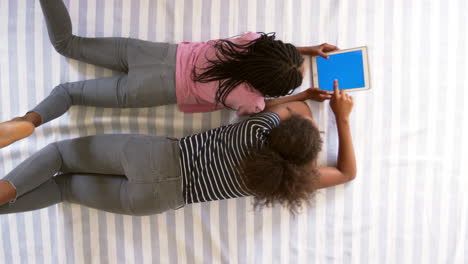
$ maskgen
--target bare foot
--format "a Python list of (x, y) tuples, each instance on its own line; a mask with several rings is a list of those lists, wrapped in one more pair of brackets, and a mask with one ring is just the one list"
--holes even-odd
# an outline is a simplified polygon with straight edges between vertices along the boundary
[(35, 126), (32, 122), (26, 121), (22, 118), (15, 118), (12, 120), (0, 123), (0, 149), (11, 144), (18, 140), (22, 139), (28, 136), (34, 132)]

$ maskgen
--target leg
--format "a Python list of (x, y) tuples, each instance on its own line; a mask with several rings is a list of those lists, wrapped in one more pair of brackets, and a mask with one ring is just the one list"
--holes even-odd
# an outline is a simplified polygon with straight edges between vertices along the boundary
[(41, 209), (62, 202), (70, 202), (113, 213), (135, 215), (148, 215), (155, 214), (180, 207), (183, 203), (180, 198), (173, 199), (177, 195), (182, 196), (180, 181), (171, 181), (148, 183), (133, 183), (127, 180), (126, 176), (121, 176), (93, 174), (61, 174), (47, 181), (31, 191), (26, 193), (13, 202), (0, 206), (0, 214), (4, 214), (17, 213)]
[[(101, 175), (89, 174), (66, 174), (53, 178), (59, 187), (61, 195), (61, 201), (75, 203), (89, 207), (114, 213), (134, 215), (150, 215), (164, 212), (170, 209), (176, 209), (183, 205), (181, 185), (180, 180), (152, 182), (141, 182), (135, 183), (123, 176)], [(12, 204), (13, 206), (22, 198), (19, 198), (16, 202)]]
[[(125, 175), (121, 155), (126, 151), (125, 146), (131, 135), (99, 135), (97, 136), (85, 137), (62, 141), (50, 144), (34, 154), (24, 161), (2, 179), (9, 182), (16, 188), (16, 198), (32, 190), (51, 179), (56, 173), (87, 173), (98, 174)], [(1, 189), (0, 194), (5, 192)]]
[(127, 38), (85, 38), (72, 35), (72, 26), (68, 12), (62, 0), (40, 0), (46, 22), (50, 39), (56, 50), (63, 55), (75, 59), (124, 72), (129, 73), (128, 86), (134, 93), (133, 102), (140, 107), (148, 107), (176, 103), (175, 83), (176, 57), (177, 45), (166, 43), (159, 43)]
[(72, 26), (69, 14), (62, 0), (40, 0), (41, 5), (46, 22), (50, 40), (57, 52), (67, 57), (93, 64), (124, 72), (128, 72), (127, 51), (127, 44), (130, 39), (124, 38), (84, 38), (72, 35)]
[[(158, 213), (183, 206), (182, 181), (180, 174), (178, 141), (164, 137), (137, 135), (100, 135), (63, 141), (51, 144), (32, 156), (22, 163), (6, 176), (3, 180), (10, 182), (16, 189), (17, 200), (9, 205), (0, 206), (0, 213), (9, 213), (42, 208), (61, 201), (69, 201), (104, 210), (113, 212), (137, 215), (146, 215)], [(58, 172), (74, 175), (69, 177), (62, 176), (52, 177)], [(125, 177), (111, 178), (107, 175), (125, 175)], [(58, 184), (60, 191), (54, 185), (51, 180)], [(36, 199), (41, 195), (45, 200)]]
[(103, 107), (113, 107), (118, 108), (137, 107), (137, 105), (132, 104), (131, 93), (128, 88), (127, 81), (127, 75), (118, 75), (112, 77), (89, 80), (61, 84), (54, 88), (48, 97), (47, 97), (33, 109), (29, 112), (37, 113), (41, 119), (41, 124), (46, 123), (62, 115), (73, 105), (79, 105)]
[(4, 204), (0, 206), (0, 214), (5, 214), (23, 212), (40, 209), (53, 205), (62, 201), (60, 191), (58, 186), (54, 180), (51, 179), (29, 192), (18, 198), (15, 202), (9, 203)]
[[(170, 78), (163, 78), (157, 74), (166, 75), (167, 71), (162, 70), (160, 72), (141, 74), (119, 75), (111, 77), (60, 84), (52, 90), (51, 94), (38, 105), (24, 116), (6, 122), (0, 123), (0, 148), (4, 147), (20, 139), (27, 137), (33, 132), (35, 127), (48, 122), (62, 115), (73, 105), (81, 105), (103, 107), (114, 107), (118, 108), (137, 107), (150, 107), (174, 103), (176, 102), (176, 98), (174, 84), (174, 80), (167, 80)], [(129, 78), (133, 79), (129, 84)]]
[(21, 196), (14, 202), (0, 206), (0, 214), (5, 214), (23, 212), (41, 209), (65, 201), (75, 203), (110, 212), (124, 214), (131, 214), (128, 208), (127, 199), (121, 199), (125, 192), (125, 188), (121, 188), (128, 182), (125, 176), (102, 175), (94, 174), (62, 174), (51, 179), (29, 192)]
[(81, 105), (107, 107), (138, 107), (138, 103), (134, 99), (133, 92), (128, 89), (127, 80), (127, 75), (118, 75), (113, 77), (82, 81), (62, 84), (54, 88), (49, 96), (42, 101), (42, 102), (23, 117), (18, 117), (6, 122), (0, 123), (0, 148), (4, 147), (31, 134), (37, 126), (50, 121), (62, 115), (73, 105)]
[(125, 187), (128, 182), (127, 178), (122, 175), (108, 175), (86, 174), (65, 174), (55, 177), (54, 179), (60, 189), (61, 193), (62, 201), (67, 202), (75, 203), (89, 207), (102, 210), (109, 212), (123, 214), (131, 214), (128, 205), (128, 200), (126, 197), (126, 189)]

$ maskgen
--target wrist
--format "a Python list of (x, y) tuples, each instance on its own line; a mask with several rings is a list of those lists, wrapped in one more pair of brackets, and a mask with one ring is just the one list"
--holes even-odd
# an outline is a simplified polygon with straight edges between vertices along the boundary
[(308, 56), (312, 55), (310, 53), (309, 47), (296, 47), (296, 48), (300, 54), (304, 55), (308, 55)]
[(298, 101), (304, 101), (308, 99), (309, 99), (308, 92), (306, 89), (305, 91), (303, 91), (295, 95), (296, 96), (295, 100)]
[(345, 117), (339, 116), (335, 116), (335, 117), (337, 124), (349, 124), (349, 116), (343, 116)]

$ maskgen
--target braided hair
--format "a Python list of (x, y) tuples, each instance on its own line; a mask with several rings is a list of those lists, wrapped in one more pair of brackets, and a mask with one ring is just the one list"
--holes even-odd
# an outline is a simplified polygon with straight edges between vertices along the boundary
[(202, 73), (198, 73), (195, 67), (192, 72), (192, 79), (197, 82), (206, 83), (214, 81), (219, 81), (219, 87), (216, 93), (215, 99), (217, 103), (221, 103), (226, 106), (225, 101), (230, 92), (236, 87), (244, 82), (249, 84), (261, 93), (264, 97), (276, 97), (291, 94), (297, 87), (301, 85), (303, 78), (300, 68), (304, 60), (294, 45), (288, 43), (284, 43), (280, 40), (275, 40), (275, 33), (259, 33), (260, 37), (245, 44), (237, 44), (229, 40), (219, 40), (214, 46), (216, 50), (216, 59), (208, 60), (208, 66), (202, 69)]

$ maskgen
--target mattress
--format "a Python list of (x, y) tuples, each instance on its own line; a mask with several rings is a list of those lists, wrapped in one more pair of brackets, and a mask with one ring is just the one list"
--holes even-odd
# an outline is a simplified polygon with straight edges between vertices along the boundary
[[(119, 36), (162, 42), (201, 41), (237, 35), (245, 31), (276, 32), (278, 38), (299, 46), (314, 45), (326, 42), (347, 48), (366, 45), (369, 49), (372, 90), (353, 93), (355, 104), (351, 120), (358, 170), (357, 178), (349, 183), (318, 191), (308, 206), (295, 216), (280, 206), (253, 210), (251, 197), (189, 205), (179, 210), (152, 216), (136, 217), (113, 214), (73, 204), (64, 203), (37, 211), (0, 216), (0, 263), (401, 263), (468, 263), (468, 218), (467, 136), (468, 132), (467, 52), (468, 38), (467, 3), (463, 0), (404, 1), (358, 0), (341, 1), (275, 0), (100, 0), (67, 0), (75, 34), (88, 37)], [(38, 0), (2, 0), (0, 7), (0, 121), (24, 114), (60, 83), (109, 76), (115, 72), (61, 57), (50, 44)], [(0, 151), (0, 175), (4, 175), (30, 155), (50, 142), (87, 135), (118, 133), (143, 133), (180, 137), (236, 121), (235, 114), (227, 110), (204, 114), (183, 114), (172, 105), (153, 108), (125, 109), (74, 107), (64, 116), (38, 129), (34, 135)], [(325, 144), (318, 165), (335, 165), (338, 149), (336, 127), (328, 103), (308, 102), (319, 125)], [(308, 88), (311, 81), (306, 78), (300, 90)]]

